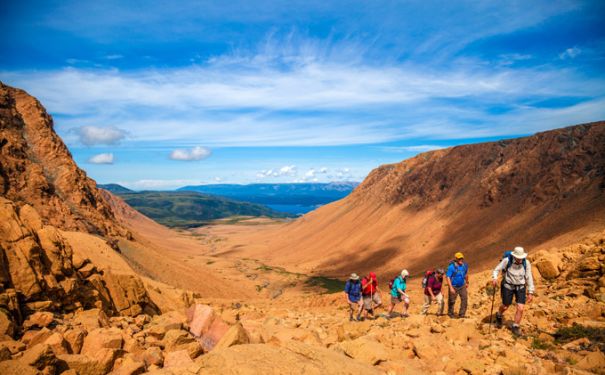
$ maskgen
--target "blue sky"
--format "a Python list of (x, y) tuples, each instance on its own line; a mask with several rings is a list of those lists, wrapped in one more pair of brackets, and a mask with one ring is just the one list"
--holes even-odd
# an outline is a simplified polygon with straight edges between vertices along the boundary
[(33, 1), (5, 2), (0, 13), (0, 80), (37, 96), (55, 119), (55, 128), (64, 139), (79, 165), (100, 183), (118, 182), (135, 189), (171, 189), (185, 184), (362, 180), (370, 170), (381, 164), (400, 161), (423, 151), (466, 143), (514, 137), (574, 124), (605, 119), (605, 28), (601, 27), (605, 14), (604, 1), (314, 1), (278, 1), (178, 1)]

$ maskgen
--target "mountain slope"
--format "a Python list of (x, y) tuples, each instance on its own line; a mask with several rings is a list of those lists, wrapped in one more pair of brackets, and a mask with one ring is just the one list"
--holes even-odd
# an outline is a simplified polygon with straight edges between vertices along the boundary
[(125, 236), (129, 233), (116, 222), (113, 214), (97, 189), (94, 181), (86, 176), (85, 172), (78, 168), (66, 146), (54, 131), (52, 119), (37, 100), (23, 91), (0, 83), (0, 195), (19, 204), (30, 204), (39, 212), (45, 224), (50, 224), (66, 230), (80, 230), (102, 235), (117, 236)]
[(186, 191), (172, 192), (161, 192), (147, 191), (145, 192), (115, 193), (129, 205), (148, 217), (164, 225), (175, 227), (191, 227), (200, 226), (212, 220), (234, 216), (252, 216), (287, 217), (287, 214), (280, 213), (262, 205), (246, 202), (242, 202), (222, 197)]
[(253, 256), (282, 265), (295, 265), (307, 271), (342, 276), (350, 272), (363, 272), (374, 269), (392, 273), (406, 266), (416, 273), (439, 264), (445, 264), (455, 251), (463, 251), (472, 267), (490, 265), (503, 250), (519, 244), (533, 251), (536, 246), (561, 246), (573, 242), (574, 236), (582, 236), (605, 228), (605, 122), (597, 122), (541, 133), (525, 138), (456, 147), (422, 154), (400, 163), (382, 166), (372, 171), (363, 183), (348, 197), (319, 209), (274, 233), (266, 246), (242, 250), (237, 255)]

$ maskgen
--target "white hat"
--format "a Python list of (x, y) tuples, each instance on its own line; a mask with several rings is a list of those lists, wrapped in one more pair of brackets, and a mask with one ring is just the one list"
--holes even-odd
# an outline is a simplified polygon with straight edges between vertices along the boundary
[(350, 279), (353, 280), (359, 280), (359, 276), (355, 273), (353, 273), (350, 275)]
[(405, 269), (401, 271), (401, 275), (403, 279), (404, 278), (408, 276), (409, 276), (409, 272)]
[(522, 259), (526, 258), (528, 254), (526, 253), (523, 247), (515, 247), (513, 251), (511, 253), (512, 256), (518, 259)]

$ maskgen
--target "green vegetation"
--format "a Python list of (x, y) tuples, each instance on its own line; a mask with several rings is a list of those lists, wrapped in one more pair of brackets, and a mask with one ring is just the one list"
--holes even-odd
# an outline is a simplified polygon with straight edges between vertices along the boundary
[(588, 338), (591, 342), (593, 344), (597, 345), (601, 351), (605, 351), (605, 328), (589, 327), (580, 325), (575, 323), (570, 327), (564, 327), (559, 329), (554, 335), (556, 342), (562, 344), (576, 340), (580, 338)]
[(137, 192), (117, 193), (125, 202), (143, 214), (162, 224), (172, 227), (190, 228), (209, 224), (214, 220), (237, 216), (239, 221), (244, 216), (280, 218), (288, 217), (288, 214), (281, 213), (259, 204), (250, 203), (237, 201), (225, 198), (207, 195), (195, 192)]
[(536, 337), (534, 337), (531, 345), (533, 349), (543, 350), (547, 350), (552, 348), (552, 346), (549, 342), (541, 340), (540, 338)]
[(344, 282), (340, 280), (321, 276), (313, 276), (308, 278), (305, 282), (306, 285), (310, 287), (321, 287), (327, 291), (323, 292), (329, 294), (341, 292), (344, 290)]

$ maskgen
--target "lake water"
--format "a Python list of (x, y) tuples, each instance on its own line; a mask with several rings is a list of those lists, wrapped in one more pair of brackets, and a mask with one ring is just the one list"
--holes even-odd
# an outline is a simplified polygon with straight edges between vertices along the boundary
[(267, 204), (267, 206), (277, 211), (282, 212), (299, 215), (305, 214), (322, 206), (320, 205), (287, 205), (271, 204)]

